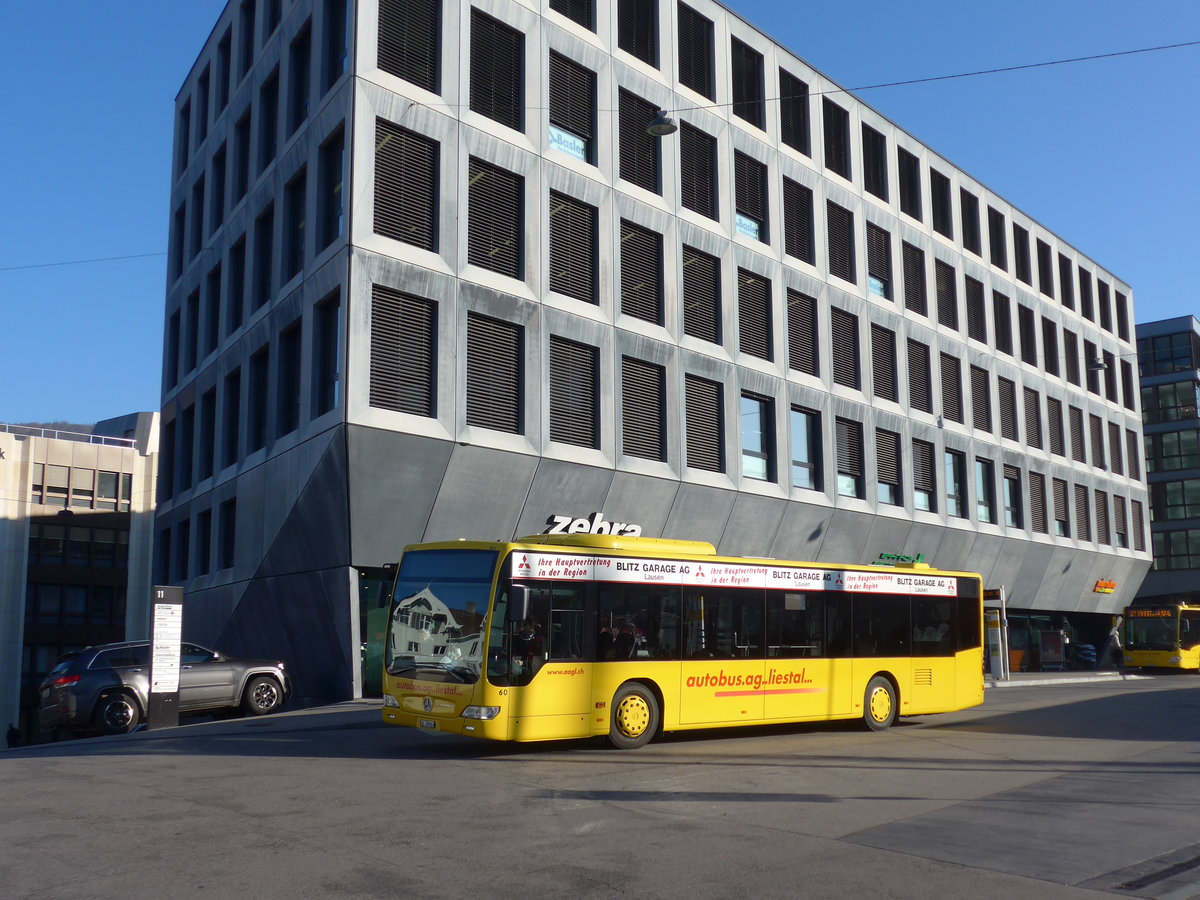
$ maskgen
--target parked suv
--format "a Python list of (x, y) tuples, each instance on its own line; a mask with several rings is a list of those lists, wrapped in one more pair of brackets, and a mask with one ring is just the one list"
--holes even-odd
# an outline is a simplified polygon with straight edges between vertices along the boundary
[[(76, 732), (97, 731), (108, 735), (133, 731), (146, 715), (149, 684), (151, 648), (148, 641), (99, 645), (63, 655), (39, 688), (39, 718), (43, 729), (65, 728)], [(235, 659), (192, 643), (181, 644), (179, 680), (179, 713), (184, 714), (203, 712), (235, 712), (239, 707), (247, 715), (261, 715), (277, 711), (291, 693), (291, 684), (283, 661)]]

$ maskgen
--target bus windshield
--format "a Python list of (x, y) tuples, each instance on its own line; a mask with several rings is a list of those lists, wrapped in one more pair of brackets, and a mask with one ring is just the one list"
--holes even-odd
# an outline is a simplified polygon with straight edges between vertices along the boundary
[(482, 626), (486, 612), (498, 553), (490, 550), (422, 550), (407, 552), (402, 559), (395, 586), (385, 646), (385, 667), (389, 675), (459, 683), (475, 683), (479, 678), (482, 665)]
[(1126, 613), (1126, 648), (1132, 650), (1173, 650), (1177, 645), (1177, 628), (1175, 610), (1170, 608), (1148, 608), (1130, 608)]

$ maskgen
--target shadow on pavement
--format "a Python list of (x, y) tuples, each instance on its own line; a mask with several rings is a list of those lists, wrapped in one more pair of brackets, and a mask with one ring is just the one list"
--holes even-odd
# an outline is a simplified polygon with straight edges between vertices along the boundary
[[(782, 765), (815, 765), (849, 761), (830, 751), (829, 741), (852, 735), (858, 740), (862, 735), (856, 721), (727, 728), (670, 733), (638, 752), (615, 751), (601, 738), (519, 744), (499, 743), (452, 735), (437, 735), (383, 724), (377, 703), (350, 702), (343, 704), (261, 718), (186, 724), (176, 728), (112, 737), (73, 740), (14, 749), (0, 755), (0, 763), (17, 759), (108, 756), (181, 756), (196, 755), (288, 758), (505, 760), (553, 757), (561, 761), (619, 761), (624, 764), (677, 762), (688, 763)], [(1186, 685), (1160, 690), (1140, 681), (1137, 689), (1083, 700), (1076, 692), (1059, 693), (1049, 704), (1036, 698), (1036, 690), (990, 692), (984, 706), (962, 712), (902, 719), (891, 731), (878, 735), (883, 750), (889, 739), (921, 732), (1062, 739), (1159, 742), (1200, 741), (1200, 692)], [(796, 737), (795, 756), (779, 757), (776, 742), (763, 754), (754, 753), (754, 740), (771, 736)], [(988, 708), (1028, 699), (1028, 707), (989, 713)], [(803, 745), (806, 737), (823, 738), (820, 747)], [(972, 765), (962, 759), (944, 761), (958, 768)], [(690, 758), (693, 747), (705, 757)]]

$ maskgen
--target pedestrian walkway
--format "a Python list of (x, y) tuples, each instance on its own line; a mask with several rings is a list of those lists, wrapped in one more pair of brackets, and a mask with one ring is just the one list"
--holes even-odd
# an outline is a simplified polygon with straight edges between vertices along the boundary
[(1008, 680), (1000, 680), (991, 675), (985, 675), (985, 688), (1022, 687), (1048, 685), (1058, 685), (1144, 679), (1148, 676), (1123, 670), (1075, 670), (1069, 671), (1035, 672), (1013, 672)]

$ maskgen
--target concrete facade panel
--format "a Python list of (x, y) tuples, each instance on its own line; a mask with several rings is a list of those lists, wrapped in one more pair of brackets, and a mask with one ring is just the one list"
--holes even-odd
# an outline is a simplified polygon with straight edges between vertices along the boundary
[(424, 539), (432, 541), (462, 538), (506, 539), (514, 535), (538, 465), (537, 457), (502, 452), (486, 448), (455, 445), (453, 449), (426, 527)]
[(787, 501), (739, 491), (728, 518), (717, 550), (724, 555), (764, 555), (764, 549), (774, 544), (785, 515)]
[(864, 560), (872, 525), (872, 517), (869, 513), (846, 509), (837, 509), (833, 513), (825, 530), (820, 546), (818, 558), (822, 560), (834, 560), (846, 562), (856, 562)]
[(664, 528), (664, 536), (679, 539), (707, 541), (719, 547), (737, 495), (734, 491), (683, 482), (679, 486)]
[(666, 525), (680, 486), (677, 481), (638, 474), (618, 470), (614, 474), (605, 503), (604, 511), (612, 517), (619, 516), (625, 521), (642, 525), (644, 536), (665, 536)]
[[(292, 674), (297, 702), (303, 704), (350, 696), (353, 691), (354, 672), (350, 641), (352, 626), (347, 570), (339, 568), (255, 579), (249, 585), (214, 641), (219, 649), (232, 655), (285, 660)], [(218, 600), (213, 608), (225, 605)]]
[(864, 549), (860, 558), (848, 561), (867, 563), (880, 559), (880, 553), (903, 554), (912, 528), (912, 523), (908, 520), (890, 517), (875, 516), (870, 524), (870, 529)]
[(352, 564), (359, 566), (379, 566), (397, 560), (404, 546), (424, 539), (431, 514), (445, 475), (452, 447), (452, 443), (399, 432), (349, 426), (347, 430), (349, 505)]
[[(314, 467), (304, 473), (303, 483), (286, 495), (297, 498), (272, 534), (255, 577), (273, 577), (311, 570), (350, 565), (347, 486), (345, 477), (346, 457), (343, 429), (332, 431), (332, 438), (324, 442), (324, 451)], [(280, 478), (294, 478), (298, 464), (303, 463), (305, 470), (312, 461), (308, 454), (297, 454), (298, 458), (290, 462), (280, 460), (284, 468)]]
[(611, 511), (603, 506), (613, 481), (613, 470), (588, 466), (543, 457), (537, 464), (533, 481), (523, 505), (515, 531), (515, 536), (543, 533), (547, 528), (549, 515), (570, 515), (574, 517), (593, 512), (604, 512), (606, 521), (632, 522), (636, 520), (618, 515), (619, 510)]
[(819, 558), (820, 548), (834, 513), (833, 508), (820, 505), (792, 502), (787, 505), (769, 555), (778, 559), (805, 560), (815, 560)]

